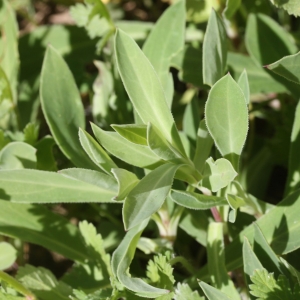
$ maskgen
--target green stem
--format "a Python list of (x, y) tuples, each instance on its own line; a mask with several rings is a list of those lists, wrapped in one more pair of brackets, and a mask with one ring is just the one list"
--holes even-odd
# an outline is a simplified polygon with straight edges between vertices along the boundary
[(36, 298), (33, 293), (26, 288), (18, 281), (6, 273), (2, 271), (0, 271), (0, 280), (2, 280), (4, 281), (14, 289), (25, 296), (27, 300), (36, 300)]
[(172, 265), (176, 264), (177, 263), (181, 263), (184, 268), (192, 275), (195, 275), (196, 272), (193, 267), (185, 258), (181, 256), (178, 256), (176, 257), (172, 259), (171, 259), (169, 263)]

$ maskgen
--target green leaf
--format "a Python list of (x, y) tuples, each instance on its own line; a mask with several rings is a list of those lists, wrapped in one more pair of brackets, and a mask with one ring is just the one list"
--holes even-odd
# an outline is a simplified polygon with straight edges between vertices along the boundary
[(184, 82), (190, 83), (197, 87), (203, 87), (202, 68), (202, 50), (194, 47), (190, 45), (187, 45), (173, 57), (171, 65), (180, 71), (178, 75), (180, 80)]
[(282, 274), (288, 275), (289, 274), (277, 255), (275, 253), (268, 243), (267, 242), (261, 230), (257, 224), (258, 223), (254, 223), (254, 240), (253, 247), (254, 251), (258, 258), (262, 263), (263, 267), (267, 269), (269, 271), (274, 273), (276, 277)]
[(209, 216), (205, 213), (209, 211), (189, 210), (184, 216), (181, 220), (179, 224), (179, 227), (192, 237), (200, 244), (206, 247), (207, 243), (207, 230), (209, 223)]
[(27, 288), (33, 291), (39, 298), (47, 300), (55, 299), (62, 300), (67, 300), (72, 293), (72, 288), (61, 282), (58, 282), (54, 275), (48, 270), (44, 268), (40, 267), (37, 268), (30, 265), (26, 265), (25, 267), (20, 267), (17, 274), (17, 279)]
[(192, 289), (185, 283), (178, 283), (175, 291), (174, 300), (187, 300), (185, 299), (194, 300), (206, 300), (202, 297), (201, 297), (197, 291), (192, 291)]
[(297, 0), (289, 0), (285, 1), (279, 0), (270, 0), (276, 7), (285, 9), (290, 15), (299, 16), (300, 16), (300, 9), (299, 4)]
[(223, 12), (223, 14), (228, 20), (232, 19), (232, 18), (236, 12), (239, 8), (241, 4), (241, 0), (226, 0), (226, 6)]
[(229, 161), (223, 158), (219, 159), (214, 162), (214, 161), (211, 157), (206, 160), (206, 161), (203, 172), (204, 177), (200, 183), (203, 186), (209, 189), (213, 192), (216, 192), (225, 187), (238, 175)]
[(232, 300), (232, 298), (227, 296), (226, 294), (213, 287), (209, 285), (204, 282), (199, 282), (199, 284), (202, 289), (204, 293), (207, 297), (210, 300)]
[(118, 193), (114, 200), (124, 200), (127, 196), (130, 191), (138, 184), (139, 180), (135, 174), (128, 171), (124, 169), (116, 168), (118, 169), (112, 169), (112, 172), (118, 183)]
[(80, 173), (79, 176), (85, 176), (89, 177), (93, 176), (92, 180), (96, 181), (100, 181), (97, 186), (80, 180), (72, 179), (56, 173), (43, 171), (22, 169), (24, 170), (4, 170), (0, 172), (0, 198), (20, 203), (62, 203), (103, 202), (107, 203), (112, 202), (111, 198), (115, 196), (117, 192), (117, 184), (111, 185), (107, 175), (94, 171), (82, 169), (75, 169), (75, 172)]
[(147, 130), (147, 140), (149, 148), (159, 157), (164, 160), (168, 161), (172, 161), (180, 159), (181, 155), (170, 144), (164, 137), (161, 133), (155, 126), (150, 123), (148, 123)]
[(208, 268), (211, 278), (213, 285), (219, 290), (225, 294), (232, 299), (240, 300), (240, 297), (236, 289), (227, 272), (225, 265), (224, 245), (223, 236), (223, 225), (224, 224), (220, 223), (213, 222), (209, 224), (207, 236), (207, 246), (208, 264)]
[(205, 110), (206, 125), (216, 145), (223, 156), (231, 161), (236, 171), (238, 171), (238, 162), (247, 136), (248, 128), (248, 112), (244, 94), (243, 93), (238, 85), (229, 74), (227, 74), (213, 86), (210, 92), (206, 103)]
[(251, 94), (268, 93), (277, 93), (288, 92), (288, 88), (276, 78), (274, 78), (259, 65), (259, 66), (248, 56), (237, 53), (229, 52), (228, 55), (228, 60), (227, 58), (229, 68), (234, 71), (234, 77), (237, 82), (239, 78), (245, 69), (247, 72), (249, 83), (250, 90)]
[(114, 252), (112, 258), (112, 269), (114, 274), (123, 286), (130, 290), (134, 292), (143, 297), (153, 298), (161, 296), (169, 293), (169, 290), (161, 289), (156, 288), (146, 283), (139, 278), (130, 277), (130, 274), (128, 273), (128, 269), (133, 258), (138, 241), (142, 232), (149, 222), (149, 218), (127, 232), (125, 236), (122, 241)]
[(4, 71), (0, 65), (0, 103), (1, 103), (5, 100), (9, 100), (12, 104), (13, 102), (13, 97), (11, 89), (10, 84), (6, 75)]
[(18, 25), (14, 11), (11, 7), (8, 0), (1, 1), (0, 16), (0, 29), (2, 38), (0, 42), (0, 62), (1, 68), (5, 73), (11, 88), (12, 96), (15, 103), (16, 101), (17, 87), (18, 77), (19, 63), (18, 42)]
[(293, 43), (293, 39), (287, 31), (270, 17), (263, 14), (250, 14), (247, 21), (245, 40), (246, 47), (250, 55), (259, 66), (266, 65), (278, 60), (287, 55), (297, 53), (297, 46)]
[(245, 97), (246, 103), (249, 104), (250, 102), (250, 90), (249, 86), (248, 77), (246, 69), (244, 69), (244, 70), (241, 74), (237, 82), (243, 93)]
[(6, 170), (13, 169), (35, 169), (37, 165), (36, 149), (26, 143), (20, 142), (11, 142), (4, 147), (0, 152), (0, 169)]
[(199, 125), (199, 127), (197, 133), (196, 149), (195, 154), (193, 161), (195, 166), (198, 170), (198, 171), (202, 173), (205, 165), (205, 163), (209, 156), (213, 145), (213, 140), (209, 133), (205, 124), (205, 120), (202, 120)]
[(212, 196), (205, 195), (192, 192), (183, 191), (179, 190), (173, 190), (172, 188), (170, 196), (172, 200), (176, 203), (184, 207), (191, 209), (199, 210), (210, 209), (211, 207), (227, 205), (228, 204), (226, 198), (222, 197)]
[(203, 43), (203, 83), (212, 86), (224, 75), (227, 59), (227, 40), (226, 31), (224, 27), (223, 22), (214, 9), (212, 9), (208, 23)]
[[(39, 26), (34, 30), (21, 36), (19, 40), (20, 58), (22, 62), (20, 69), (20, 73), (19, 98), (18, 107), (21, 112), (21, 127), (23, 128), (27, 123), (36, 119), (37, 117), (39, 105), (39, 81), (44, 55), (49, 43), (64, 57), (74, 76), (76, 81), (79, 86), (86, 81), (86, 67), (95, 57), (95, 47), (96, 41), (89, 38), (84, 29), (76, 26), (71, 26), (52, 24), (50, 25)], [(77, 127), (76, 136), (78, 131)]]
[(6, 242), (0, 242), (0, 270), (4, 270), (8, 268), (16, 261), (17, 257), (17, 252), (15, 248), (10, 244)]
[(270, 70), (279, 75), (284, 77), (289, 80), (298, 84), (300, 84), (300, 74), (299, 70), (300, 62), (300, 52), (297, 53), (297, 54), (286, 56), (275, 62), (271, 64), (264, 66), (266, 67)]
[(165, 96), (157, 75), (149, 61), (135, 42), (126, 34), (122, 31), (118, 29), (115, 39), (115, 51), (118, 68), (125, 88), (134, 107), (144, 124), (150, 123), (160, 130), (169, 143), (175, 148), (184, 156), (186, 155), (171, 113), (168, 107)]
[(130, 192), (126, 198), (124, 203), (123, 210), (123, 217), (124, 225), (126, 230), (130, 229), (143, 221), (148, 218), (160, 208), (164, 202), (171, 188), (173, 181), (175, 173), (180, 166), (180, 165), (169, 164), (165, 164), (158, 167), (145, 176)]
[[(2, 286), (5, 287), (7, 283), (11, 288), (21, 294), (25, 296), (27, 298), (25, 299), (34, 300), (36, 299), (34, 295), (22, 284), (14, 278), (6, 273), (0, 270), (0, 281)], [(0, 290), (0, 299), (7, 300), (16, 300), (16, 298), (11, 297), (10, 299), (9, 295), (5, 294), (2, 299), (2, 294)], [(20, 299), (24, 299), (23, 297)]]
[(117, 168), (116, 164), (115, 164), (109, 156), (94, 138), (84, 130), (80, 128), (79, 131), (79, 139), (82, 146), (85, 151), (93, 162), (103, 171), (107, 174), (111, 175), (111, 169), (113, 168)]
[(250, 293), (259, 299), (273, 299), (288, 300), (299, 299), (296, 297), (300, 295), (293, 295), (289, 282), (286, 277), (280, 275), (277, 281), (274, 278), (274, 274), (270, 273), (265, 269), (255, 270), (254, 275), (251, 276), (251, 281), (254, 283), (249, 285), (250, 289), (251, 289)]
[(138, 167), (147, 168), (153, 168), (161, 160), (147, 147), (142, 145), (138, 145), (130, 142), (121, 136), (117, 133), (113, 132), (108, 132), (104, 131), (92, 123), (92, 129), (96, 138), (103, 147), (109, 152), (116, 157), (130, 164)]
[(76, 226), (72, 225), (68, 220), (47, 210), (44, 206), (38, 205), (19, 204), (1, 200), (0, 203), (0, 233), (6, 236), (17, 238), (23, 241), (40, 245), (50, 250), (61, 254), (66, 257), (76, 261), (83, 261), (89, 257), (86, 254), (84, 246), (80, 239), (79, 231)]
[[(244, 238), (243, 249), (243, 261), (246, 284), (250, 285), (250, 277), (254, 274), (255, 270), (262, 269), (263, 267), (261, 263), (252, 249), (248, 240), (245, 236)], [(253, 299), (253, 297), (254, 296), (250, 295), (250, 298)]]
[(291, 136), (291, 140), (289, 154), (288, 173), (288, 177), (286, 183), (285, 191), (285, 195), (287, 195), (292, 192), (296, 191), (300, 186), (300, 163), (298, 157), (298, 156), (300, 149), (300, 102), (298, 102), (295, 112), (294, 121)]
[(140, 145), (148, 146), (147, 139), (147, 126), (145, 125), (138, 125), (134, 124), (130, 125), (116, 125), (115, 124), (111, 125), (111, 127), (124, 138), (133, 143)]
[(246, 204), (243, 198), (239, 197), (239, 196), (227, 193), (226, 197), (229, 205), (230, 205), (231, 209), (231, 210), (229, 213), (229, 222), (234, 223), (236, 219), (237, 215), (237, 211), (240, 207), (245, 205)]
[(173, 275), (173, 269), (169, 263), (169, 260), (165, 255), (159, 254), (155, 256), (153, 260), (149, 260), (147, 267), (147, 273), (146, 271), (147, 276), (151, 281), (154, 285), (160, 288), (171, 290), (173, 290), (173, 286), (175, 282), (175, 279)]
[[(167, 90), (169, 74), (169, 70), (171, 63), (172, 57), (180, 51), (184, 47), (185, 35), (185, 1), (181, 0), (169, 7), (158, 20), (152, 30), (143, 46), (143, 51), (155, 70), (159, 78), (164, 91)], [(168, 106), (171, 106), (172, 98), (167, 97)], [(156, 46), (160, 44), (160, 48)]]
[(34, 146), (36, 143), (38, 139), (39, 133), (39, 125), (35, 123), (31, 122), (26, 125), (23, 131), (24, 133), (24, 142), (28, 143), (29, 144)]
[(184, 112), (183, 119), (183, 130), (186, 134), (189, 139), (195, 142), (197, 138), (197, 133), (198, 127), (200, 122), (199, 109), (196, 97), (193, 97), (191, 102), (188, 103)]
[(38, 170), (51, 171), (57, 171), (57, 168), (55, 159), (53, 155), (53, 151), (52, 150), (55, 143), (54, 139), (50, 136), (47, 135), (44, 137), (36, 143), (35, 148), (37, 149), (36, 153), (37, 161), (37, 168)]
[(112, 276), (112, 272), (110, 262), (110, 255), (106, 253), (104, 247), (104, 243), (101, 235), (96, 233), (96, 228), (91, 224), (87, 223), (87, 221), (79, 222), (79, 229), (82, 236), (84, 240), (85, 245), (86, 245), (89, 258), (89, 262), (92, 263), (93, 267), (97, 267), (99, 272), (101, 272), (102, 278), (101, 282), (98, 282), (99, 286), (106, 286), (110, 284), (109, 278)]
[[(298, 233), (300, 225), (298, 221), (298, 209), (300, 209), (300, 191), (298, 190), (288, 196), (269, 212), (261, 217), (257, 222), (257, 224), (260, 228), (266, 240), (271, 246), (273, 250), (276, 254), (285, 254), (300, 248), (300, 238)], [(252, 224), (245, 228), (239, 235), (226, 249), (226, 255), (227, 269), (230, 270), (238, 268), (242, 265), (241, 257), (235, 253), (240, 253), (242, 247), (241, 243), (241, 239), (245, 236), (249, 239), (250, 243), (253, 243), (254, 237), (254, 225)]]
[(109, 107), (111, 98), (114, 94), (114, 81), (112, 73), (108, 66), (104, 62), (98, 61), (93, 61), (98, 70), (98, 75), (93, 84), (93, 90), (94, 92), (92, 104), (92, 111), (94, 118), (98, 123), (105, 124), (109, 118)]
[(56, 142), (62, 151), (75, 165), (79, 167), (95, 169), (95, 165), (90, 160), (81, 149), (80, 143), (78, 137), (78, 128), (85, 128), (85, 117), (83, 105), (72, 74), (64, 61), (57, 51), (51, 46), (49, 46), (46, 52), (42, 69), (41, 78), (40, 95), (42, 107), (47, 123)]

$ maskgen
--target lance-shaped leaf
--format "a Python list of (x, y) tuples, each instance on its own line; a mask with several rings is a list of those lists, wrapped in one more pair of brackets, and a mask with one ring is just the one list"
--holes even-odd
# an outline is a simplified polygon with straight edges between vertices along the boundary
[(300, 73), (299, 69), (300, 63), (300, 52), (297, 53), (297, 54), (286, 56), (275, 62), (271, 64), (264, 66), (267, 68), (277, 74), (284, 77), (289, 80), (298, 84), (300, 84)]
[(163, 89), (156, 73), (149, 61), (133, 39), (122, 31), (118, 29), (115, 39), (115, 50), (117, 63), (121, 78), (131, 101), (134, 107), (144, 124), (151, 123), (156, 127), (160, 129), (163, 135), (168, 141), (174, 147), (185, 156), (185, 152), (171, 113), (168, 107)]
[(270, 0), (276, 7), (285, 9), (290, 15), (299, 16), (300, 16), (300, 8), (298, 0), (288, 0), (284, 1), (278, 0)]
[(240, 87), (245, 97), (246, 103), (249, 104), (250, 100), (250, 91), (248, 77), (246, 69), (244, 69), (240, 76), (238, 80), (238, 84)]
[[(69, 178), (58, 173), (34, 170), (22, 169), (24, 170), (4, 170), (0, 172), (0, 198), (21, 203), (71, 203), (94, 202), (112, 202), (111, 198), (113, 198), (117, 193), (117, 183), (113, 186), (107, 183), (114, 179), (102, 173), (96, 172), (93, 173), (99, 182), (97, 186), (83, 181)], [(81, 170), (81, 172), (88, 171), (90, 170)]]
[(18, 73), (20, 61), (19, 62), (18, 43), (18, 25), (15, 13), (10, 5), (10, 1), (5, 0), (1, 1), (0, 18), (0, 30), (2, 39), (0, 45), (0, 64), (2, 69), (5, 73), (10, 84), (12, 95), (14, 102), (16, 101), (17, 87), (18, 77)]
[(116, 125), (115, 124), (111, 125), (111, 127), (124, 138), (133, 143), (140, 145), (148, 146), (147, 139), (147, 126), (145, 125), (138, 125), (134, 124), (126, 125)]
[[(255, 270), (259, 269), (263, 269), (263, 266), (257, 257), (252, 249), (250, 244), (247, 238), (245, 237), (244, 236), (243, 251), (243, 258), (244, 270), (246, 282), (248, 284), (250, 284), (250, 277), (254, 274)], [(249, 298), (254, 299), (254, 298), (251, 294)]]
[(196, 141), (197, 137), (197, 131), (199, 126), (200, 120), (199, 108), (196, 97), (193, 97), (191, 101), (188, 103), (184, 112), (183, 119), (183, 131), (186, 133), (187, 137), (193, 141)]
[(0, 202), (0, 233), (3, 235), (16, 238), (26, 242), (40, 245), (50, 250), (61, 254), (66, 257), (76, 261), (83, 262), (88, 258), (85, 248), (81, 240), (79, 232), (76, 226), (72, 225), (67, 219), (50, 211), (41, 205), (20, 204), (2, 200)]
[(92, 129), (96, 138), (103, 147), (109, 152), (116, 157), (132, 165), (143, 168), (152, 168), (156, 165), (162, 162), (149, 148), (149, 147), (132, 143), (115, 132), (107, 132), (92, 124)]
[(240, 300), (240, 297), (236, 289), (227, 272), (225, 265), (224, 245), (223, 236), (223, 223), (213, 222), (209, 224), (207, 238), (208, 267), (212, 282), (215, 287), (222, 292), (227, 295), (232, 299)]
[(17, 257), (17, 252), (15, 248), (10, 244), (6, 242), (0, 242), (0, 270), (4, 270), (8, 268), (16, 261)]
[(297, 51), (297, 47), (293, 41), (292, 36), (281, 26), (270, 17), (264, 14), (250, 14), (248, 18), (247, 23), (245, 38), (245, 42), (247, 50), (250, 55), (257, 64), (257, 65), (261, 66), (269, 64), (280, 59), (284, 56), (291, 54), (295, 54)]
[(213, 140), (209, 133), (205, 124), (205, 120), (202, 120), (199, 125), (199, 127), (197, 133), (196, 148), (195, 155), (193, 161), (196, 168), (201, 172), (202, 172), (205, 165), (205, 163), (209, 156), (213, 145)]
[(248, 130), (248, 113), (247, 106), (244, 95), (237, 83), (233, 79), (230, 74), (227, 74), (213, 86), (209, 94), (205, 109), (205, 114), (206, 124), (211, 135), (216, 145), (223, 156), (231, 161), (236, 171), (238, 171), (238, 163), (241, 152), (245, 142)]
[(133, 258), (138, 241), (142, 232), (149, 222), (149, 218), (127, 232), (125, 236), (122, 241), (118, 247), (114, 252), (112, 258), (112, 270), (114, 274), (123, 285), (128, 289), (134, 292), (143, 297), (154, 298), (167, 294), (170, 291), (162, 289), (159, 289), (149, 285), (142, 280), (138, 278), (130, 277), (130, 274), (128, 274), (128, 269)]
[(210, 300), (231, 300), (233, 299), (224, 293), (213, 287), (209, 285), (204, 282), (199, 282), (199, 284), (207, 298)]
[[(166, 91), (168, 87), (169, 70), (171, 63), (172, 57), (184, 47), (185, 33), (185, 17), (186, 13), (185, 8), (185, 1), (181, 0), (169, 7), (163, 14), (156, 23), (143, 46), (143, 51), (155, 70), (159, 78), (163, 88)], [(172, 102), (172, 98), (168, 96), (167, 100), (170, 107)], [(161, 45), (158, 48), (157, 45)]]
[(291, 141), (290, 146), (288, 176), (286, 183), (285, 191), (285, 195), (287, 195), (292, 192), (296, 191), (299, 188), (300, 184), (300, 162), (299, 158), (300, 148), (300, 102), (298, 102), (295, 112), (294, 121), (291, 136)]
[(128, 171), (124, 169), (118, 168), (114, 169), (112, 169), (112, 172), (116, 179), (118, 183), (118, 193), (114, 200), (124, 200), (130, 191), (136, 186), (139, 181), (139, 180), (135, 174)]
[(4, 147), (0, 152), (0, 169), (21, 169), (25, 168), (30, 169), (35, 169), (37, 164), (36, 149), (28, 144), (21, 142), (11, 142)]
[(159, 157), (163, 159), (163, 160), (170, 161), (178, 159), (181, 157), (180, 153), (174, 149), (161, 133), (155, 126), (150, 123), (148, 123), (147, 130), (147, 140), (149, 148)]
[(190, 209), (201, 210), (209, 209), (212, 207), (219, 206), (223, 206), (228, 204), (226, 198), (224, 197), (211, 196), (190, 192), (178, 190), (171, 190), (170, 196), (173, 201), (178, 204), (182, 206)]
[(124, 203), (123, 210), (123, 219), (126, 231), (131, 228), (148, 218), (160, 208), (165, 200), (171, 188), (173, 181), (175, 173), (180, 166), (181, 165), (168, 164), (164, 164), (151, 172), (144, 177), (131, 191), (126, 198)]
[(92, 170), (76, 168), (71, 168), (67, 169), (63, 169), (58, 172), (64, 176), (68, 177), (94, 185), (109, 192), (110, 190), (111, 194), (112, 194), (116, 195), (117, 189), (117, 183), (115, 179), (111, 176), (109, 176), (100, 172)]
[(108, 174), (112, 174), (110, 172), (112, 168), (116, 168), (117, 166), (116, 165), (109, 156), (94, 138), (84, 130), (80, 128), (79, 131), (79, 136), (80, 142), (83, 148), (88, 155), (95, 164), (103, 171)]
[(52, 46), (48, 46), (44, 60), (41, 76), (40, 96), (43, 112), (53, 137), (63, 153), (77, 166), (79, 167), (95, 169), (96, 167), (94, 163), (90, 160), (82, 149), (78, 137), (78, 128), (85, 128), (85, 116), (82, 101), (74, 79), (72, 74), (64, 60)]
[(208, 23), (203, 43), (203, 83), (212, 86), (224, 75), (227, 59), (227, 40), (226, 31), (224, 27), (223, 22), (214, 9), (212, 9)]
[(5, 100), (8, 100), (13, 103), (13, 97), (9, 81), (4, 71), (0, 65), (0, 103)]
[(209, 189), (214, 192), (216, 192), (222, 188), (226, 187), (236, 176), (237, 174), (230, 162), (227, 160), (222, 158), (215, 161), (210, 157), (210, 158), (206, 160), (206, 163), (204, 167), (203, 175), (204, 177), (200, 183), (203, 186)]

